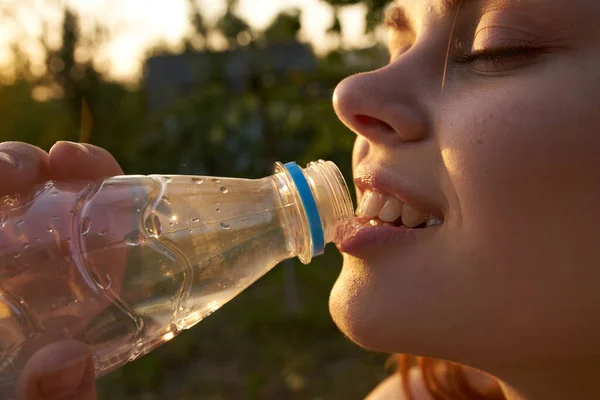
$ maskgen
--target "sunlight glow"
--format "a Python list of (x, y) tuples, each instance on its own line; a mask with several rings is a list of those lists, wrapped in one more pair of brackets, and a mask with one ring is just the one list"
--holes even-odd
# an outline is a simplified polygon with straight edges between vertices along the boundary
[[(94, 49), (79, 49), (77, 56), (78, 62), (93, 57), (97, 67), (117, 80), (130, 81), (139, 77), (143, 60), (149, 49), (157, 45), (176, 50), (181, 50), (183, 36), (190, 32), (188, 0), (64, 0), (65, 4), (76, 10), (80, 17), (83, 37), (93, 37), (98, 22), (107, 28), (107, 41)], [(43, 50), (34, 38), (42, 36), (42, 23), (48, 23), (48, 43), (56, 47), (60, 42), (60, 29), (62, 14), (53, 0), (29, 0), (5, 4), (0, 10), (9, 10), (14, 17), (14, 23), (0, 26), (0, 73), (13, 63), (10, 46), (18, 42), (23, 48), (24, 53), (33, 59), (33, 64), (39, 71), (43, 64)], [(281, 10), (296, 7), (302, 11), (302, 29), (300, 33), (301, 40), (311, 42), (317, 52), (322, 54), (332, 48), (336, 43), (325, 33), (332, 22), (331, 8), (320, 0), (239, 0), (237, 11), (255, 30), (263, 30)], [(362, 5), (343, 7), (340, 14), (343, 30), (344, 43), (352, 47), (366, 46), (370, 42), (364, 34), (364, 15), (367, 9)], [(196, 0), (199, 7), (208, 24), (212, 24), (225, 13), (225, 0)], [(209, 39), (214, 47), (223, 48), (223, 38), (215, 36)], [(245, 42), (246, 38), (240, 38), (240, 42)], [(29, 36), (31, 40), (22, 40)]]

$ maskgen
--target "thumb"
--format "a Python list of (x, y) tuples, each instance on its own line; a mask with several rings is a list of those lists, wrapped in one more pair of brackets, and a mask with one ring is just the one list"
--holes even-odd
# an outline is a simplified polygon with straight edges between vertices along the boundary
[(24, 368), (17, 384), (17, 398), (21, 400), (97, 400), (93, 359), (89, 347), (83, 343), (71, 340), (54, 343), (36, 352), (29, 360)]

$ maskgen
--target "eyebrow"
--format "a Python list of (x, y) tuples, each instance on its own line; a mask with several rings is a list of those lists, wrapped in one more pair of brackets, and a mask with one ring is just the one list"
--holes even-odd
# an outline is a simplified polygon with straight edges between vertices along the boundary
[[(383, 20), (385, 26), (400, 31), (398, 32), (410, 31), (412, 27), (411, 26), (410, 21), (405, 10), (402, 5), (395, 4), (388, 8), (385, 14), (384, 21)], [(473, 3), (479, 3), (482, 9), (486, 9), (491, 0), (441, 0), (441, 4), (443, 8), (449, 11), (452, 11)]]

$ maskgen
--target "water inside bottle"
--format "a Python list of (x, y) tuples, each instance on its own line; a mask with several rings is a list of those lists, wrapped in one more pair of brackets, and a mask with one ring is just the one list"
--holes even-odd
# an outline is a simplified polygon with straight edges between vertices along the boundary
[[(0, 381), (13, 379), (33, 352), (49, 343), (66, 338), (81, 340), (95, 347), (96, 373), (103, 374), (142, 355), (208, 316), (273, 267), (278, 261), (292, 256), (289, 241), (287, 209), (294, 205), (290, 195), (274, 193), (277, 189), (272, 179), (250, 180), (177, 176), (173, 177), (124, 177), (108, 180), (101, 186), (80, 183), (59, 183), (48, 185), (29, 199), (22, 199), (5, 213), (0, 231), (0, 255), (5, 262), (0, 267)], [(50, 216), (46, 210), (61, 210)]]

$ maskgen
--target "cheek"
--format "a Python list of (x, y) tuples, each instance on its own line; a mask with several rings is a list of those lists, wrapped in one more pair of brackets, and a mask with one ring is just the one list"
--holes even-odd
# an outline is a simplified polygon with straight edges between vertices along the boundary
[(562, 83), (563, 87), (547, 85), (548, 77), (542, 76), (530, 83), (526, 82), (483, 90), (467, 101), (455, 102), (440, 142), (443, 160), (459, 205), (461, 223), (482, 223), (489, 224), (528, 221), (540, 224), (540, 228), (560, 210), (569, 207), (587, 212), (600, 198), (597, 183), (600, 179), (600, 124), (600, 113), (590, 104), (598, 104), (600, 96), (596, 90), (587, 95), (577, 82)]

